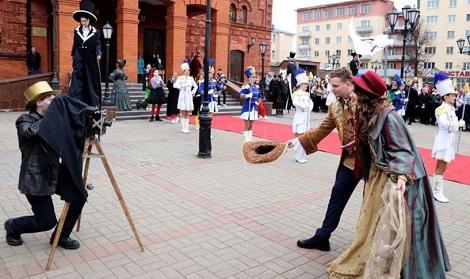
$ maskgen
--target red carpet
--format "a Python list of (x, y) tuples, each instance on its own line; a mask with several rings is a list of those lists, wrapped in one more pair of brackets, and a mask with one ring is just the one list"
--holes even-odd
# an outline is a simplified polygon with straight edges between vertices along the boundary
[[(294, 136), (291, 130), (291, 125), (261, 121), (256, 121), (254, 127), (254, 136), (257, 137), (283, 142), (293, 138)], [(468, 185), (470, 185), (470, 171), (465, 171), (470, 165), (470, 156), (466, 155), (457, 155), (456, 160), (449, 164), (448, 168), (445, 174), (445, 179)], [(243, 129), (243, 121), (239, 118), (235, 116), (227, 116), (222, 115), (213, 117), (212, 128), (222, 130), (238, 133), (242, 133)], [(341, 154), (339, 138), (336, 133), (332, 133), (320, 143), (319, 148), (322, 151), (338, 155)], [(433, 174), (435, 166), (435, 160), (431, 158), (431, 149), (425, 148), (419, 148), (421, 154), (425, 163), (426, 168), (429, 174)]]

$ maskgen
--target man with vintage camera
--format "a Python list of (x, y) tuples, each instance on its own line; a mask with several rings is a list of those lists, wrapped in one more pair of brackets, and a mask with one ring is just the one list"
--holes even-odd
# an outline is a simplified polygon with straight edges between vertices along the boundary
[[(29, 112), (19, 116), (16, 122), (19, 146), (22, 156), (21, 167), (18, 187), (20, 192), (26, 196), (34, 215), (30, 216), (25, 216), (8, 219), (4, 224), (6, 232), (6, 242), (12, 246), (18, 246), (23, 244), (22, 234), (48, 231), (56, 226), (57, 221), (51, 196), (55, 193), (60, 194), (62, 199), (70, 202), (70, 206), (58, 244), (65, 249), (78, 249), (80, 245), (79, 241), (69, 238), (70, 234), (83, 208), (87, 195), (85, 189), (81, 190), (71, 184), (74, 173), (81, 173), (81, 168), (70, 168), (66, 163), (66, 152), (63, 154), (55, 152), (50, 148), (54, 143), (60, 141), (62, 145), (70, 145), (75, 149), (84, 148), (77, 145), (72, 138), (63, 137), (64, 132), (58, 131), (51, 134), (52, 129), (60, 130), (66, 128), (65, 122), (68, 118), (62, 117), (51, 111), (50, 107), (55, 107), (57, 111), (61, 111), (65, 106), (58, 109), (60, 105), (69, 102), (70, 109), (75, 105), (76, 111), (83, 111), (87, 107), (84, 103), (77, 101), (68, 101), (67, 97), (58, 97), (54, 101), (55, 93), (47, 82), (43, 81), (34, 84), (27, 89), (24, 94), (27, 100), (26, 108)], [(79, 118), (81, 114), (75, 113), (72, 108), (67, 111), (75, 114), (73, 118)], [(86, 127), (82, 129), (70, 132), (84, 131)], [(85, 127), (85, 115), (82, 119)], [(55, 231), (51, 238), (50, 244), (54, 237)]]

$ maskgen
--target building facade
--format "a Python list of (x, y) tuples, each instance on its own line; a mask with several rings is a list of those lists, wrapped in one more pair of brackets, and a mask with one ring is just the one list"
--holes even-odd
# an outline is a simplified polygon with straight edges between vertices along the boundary
[[(428, 79), (432, 78), (434, 72), (439, 71), (445, 72), (450, 76), (453, 81), (455, 86), (462, 88), (466, 84), (470, 83), (470, 48), (467, 36), (470, 35), (470, 0), (448, 0), (444, 1), (432, 0), (418, 2), (421, 13), (421, 17), (426, 25), (426, 34), (430, 40), (430, 44), (427, 51), (430, 55), (429, 61), (424, 66), (425, 74)], [(460, 54), (456, 41), (460, 38), (465, 39), (465, 51), (469, 52), (468, 54)]]
[(274, 28), (272, 32), (271, 39), (271, 57), (270, 61), (272, 66), (277, 66), (289, 57), (289, 53), (295, 50), (294, 44), (295, 40), (295, 34), (285, 31)]
[[(113, 70), (116, 59), (125, 59), (127, 64), (125, 69), (131, 82), (137, 82), (137, 57), (142, 54), (147, 64), (154, 53), (161, 56), (167, 78), (174, 73), (181, 73), (180, 66), (184, 59), (194, 53), (200, 53), (202, 63), (204, 51), (206, 0), (95, 0), (95, 13), (99, 19), (94, 26), (99, 30), (108, 22), (113, 28), (113, 35), (109, 42), (109, 67)], [(72, 19), (72, 13), (79, 9), (79, 0), (13, 0), (2, 2), (0, 6), (0, 61), (0, 80), (27, 75), (26, 58), (29, 49), (33, 46), (37, 47), (42, 56), (42, 72), (57, 71), (61, 88), (66, 90), (69, 81), (72, 64), (71, 51), (74, 28), (79, 24)], [(258, 70), (261, 66), (261, 56), (258, 45), (262, 41), (268, 44), (266, 59), (270, 59), (270, 47), (272, 24), (272, 0), (212, 0), (211, 49), (210, 56), (215, 59), (215, 67), (224, 70), (232, 80), (243, 81), (243, 69), (251, 64)], [(102, 36), (103, 57), (100, 62), (103, 82), (104, 80), (106, 42)]]

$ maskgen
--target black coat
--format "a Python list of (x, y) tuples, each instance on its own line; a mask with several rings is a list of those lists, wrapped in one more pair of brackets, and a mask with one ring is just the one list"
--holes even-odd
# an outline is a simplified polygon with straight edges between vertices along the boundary
[(98, 106), (101, 102), (101, 82), (97, 55), (101, 55), (101, 45), (99, 31), (92, 26), (87, 38), (83, 38), (82, 26), (80, 26), (74, 30), (74, 38), (72, 50), (73, 64), (73, 69), (69, 91), (69, 96), (76, 98), (85, 103), (91, 106)]
[(273, 104), (273, 108), (276, 109), (284, 109), (285, 107), (285, 103), (287, 95), (284, 94), (287, 92), (284, 92), (283, 87), (283, 83), (281, 80), (277, 79), (273, 79), (270, 83), (269, 88), (270, 93), (272, 97)]
[(177, 105), (179, 96), (179, 89), (173, 87), (173, 83), (170, 79), (167, 83), (167, 87), (169, 91), (168, 96), (167, 112), (167, 116), (176, 115), (174, 114), (179, 114), (179, 109), (177, 109)]
[(54, 99), (49, 106), (48, 110), (41, 122), (39, 129), (38, 134), (47, 145), (50, 161), (58, 161), (61, 157), (62, 165), (61, 170), (59, 173), (59, 181), (56, 193), (61, 194), (61, 198), (66, 201), (84, 200), (88, 195), (83, 184), (82, 175), (82, 155), (84, 148), (84, 144), (86, 137), (87, 125), (90, 115), (95, 109), (75, 99), (64, 96), (59, 96)]
[(18, 188), (20, 192), (26, 195), (40, 196), (53, 195), (56, 190), (58, 179), (58, 160), (54, 162), (49, 160), (46, 145), (38, 135), (39, 128), (43, 118), (35, 111), (30, 111), (29, 113), (20, 115), (16, 121), (16, 125), (18, 137), (18, 142), (22, 157)]
[(354, 60), (351, 60), (349, 64), (350, 68), (351, 71), (353, 76), (356, 76), (358, 74), (359, 68), (359, 63), (358, 61), (353, 59)]

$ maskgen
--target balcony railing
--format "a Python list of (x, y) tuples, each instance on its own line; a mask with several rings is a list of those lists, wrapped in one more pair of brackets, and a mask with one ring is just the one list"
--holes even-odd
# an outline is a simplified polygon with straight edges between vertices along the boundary
[(310, 37), (311, 35), (311, 31), (300, 31), (302, 32), (298, 32), (297, 35), (299, 38), (306, 37)]
[(308, 44), (300, 44), (296, 47), (300, 50), (301, 49), (310, 49), (310, 45)]
[(373, 27), (371, 26), (360, 26), (356, 28), (356, 31), (359, 33), (372, 33), (373, 29)]
[[(401, 61), (402, 57), (402, 55), (400, 54), (395, 54), (393, 55), (387, 55), (387, 61)], [(405, 53), (405, 61), (411, 60), (410, 59), (410, 58)]]

